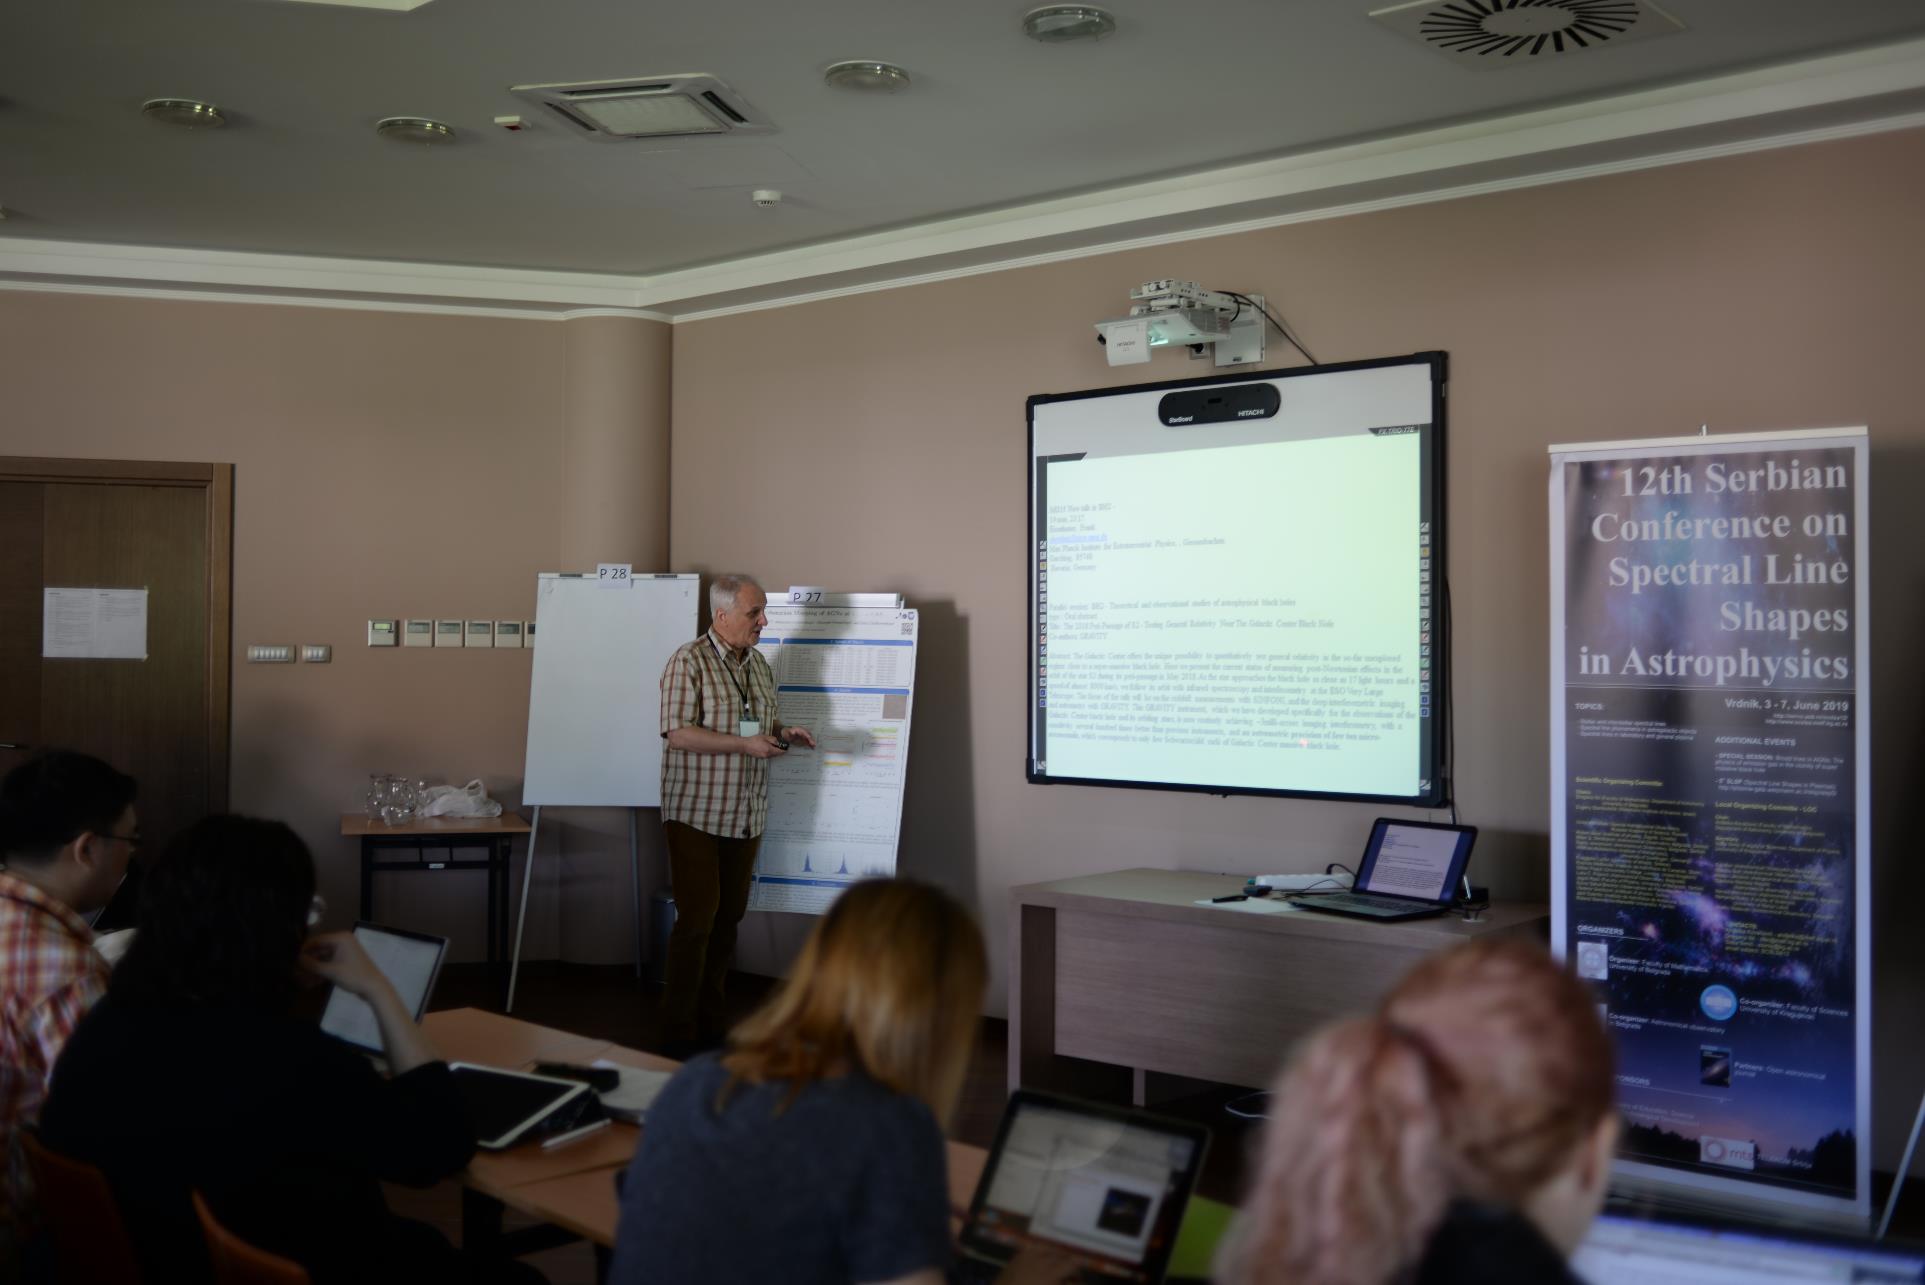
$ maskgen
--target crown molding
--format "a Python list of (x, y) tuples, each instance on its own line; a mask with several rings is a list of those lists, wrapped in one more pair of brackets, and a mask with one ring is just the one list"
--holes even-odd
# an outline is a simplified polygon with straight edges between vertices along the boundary
[(985, 274), (1280, 227), (1567, 182), (1781, 148), (1833, 141), (1925, 126), (1925, 110), (1873, 121), (1804, 131), (1743, 142), (1716, 145), (1552, 171), (1527, 176), (1449, 187), (1208, 226), (1193, 231), (1155, 234), (895, 278), (873, 283), (841, 286), (677, 313), (672, 318), (679, 324)]
[(1318, 219), (1780, 147), (1925, 125), (1925, 38), (1753, 71), (1116, 187), (654, 274), (603, 274), (118, 245), (0, 236), (0, 288), (545, 319), (601, 315), (690, 320)]
[(381, 298), (310, 296), (282, 293), (141, 286), (132, 284), (11, 279), (0, 275), (0, 290), (122, 297), (178, 301), (236, 303), (366, 311), (546, 321), (564, 321), (597, 317), (620, 317), (668, 324), (674, 320), (667, 314), (650, 310), (607, 308), (546, 309), (422, 302)]

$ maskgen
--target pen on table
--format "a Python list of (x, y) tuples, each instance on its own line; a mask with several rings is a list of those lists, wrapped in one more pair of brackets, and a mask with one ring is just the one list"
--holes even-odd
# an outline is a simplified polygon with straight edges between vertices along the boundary
[(1239, 893), (1215, 897), (1211, 899), (1213, 903), (1221, 903), (1245, 901), (1249, 898), (1245, 894)]
[(589, 1136), (607, 1127), (610, 1123), (609, 1119), (604, 1118), (545, 1140), (541, 1144), (543, 1150), (552, 1150)]

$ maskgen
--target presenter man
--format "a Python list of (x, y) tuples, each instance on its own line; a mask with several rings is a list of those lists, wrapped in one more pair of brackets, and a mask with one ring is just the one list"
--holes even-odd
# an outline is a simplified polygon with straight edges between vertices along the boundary
[(745, 575), (721, 575), (710, 586), (711, 629), (704, 636), (676, 650), (661, 676), (662, 815), (677, 916), (668, 944), (663, 1009), (663, 1047), (678, 1057), (719, 1041), (725, 1030), (724, 989), (767, 812), (768, 761), (787, 753), (791, 745), (816, 746), (809, 728), (780, 723), (774, 674), (756, 646), (766, 622), (766, 593)]

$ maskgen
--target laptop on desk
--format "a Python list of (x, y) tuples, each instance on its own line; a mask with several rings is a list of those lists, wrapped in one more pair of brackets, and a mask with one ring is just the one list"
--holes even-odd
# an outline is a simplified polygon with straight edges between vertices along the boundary
[(1387, 921), (1405, 920), (1442, 914), (1449, 910), (1458, 892), (1476, 835), (1476, 827), (1380, 818), (1375, 821), (1355, 878), (1354, 892), (1327, 894), (1298, 894), (1289, 898), (1301, 908)]
[[(448, 947), (448, 939), (360, 921), (354, 927), (353, 936), (388, 980), (417, 1022), (425, 1014)], [(378, 1058), (385, 1050), (373, 1010), (365, 1001), (335, 986), (329, 994), (320, 1024), (324, 1032)]]
[(1086, 1280), (1153, 1283), (1163, 1281), (1182, 1220), (1203, 1164), (1210, 1133), (1202, 1126), (1133, 1110), (1082, 1102), (1029, 1090), (1017, 1090), (1010, 1099), (962, 1229), (960, 1281), (990, 1281), (1025, 1245), (1040, 1244), (1066, 1252), (1080, 1260)]

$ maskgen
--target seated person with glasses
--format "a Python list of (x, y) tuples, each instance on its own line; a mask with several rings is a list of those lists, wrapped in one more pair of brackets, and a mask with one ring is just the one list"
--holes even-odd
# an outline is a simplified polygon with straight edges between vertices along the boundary
[(53, 1063), (79, 1022), (106, 990), (110, 967), (94, 948), (94, 937), (83, 916), (102, 907), (120, 883), (137, 840), (134, 807), (136, 782), (95, 757), (71, 752), (46, 752), (15, 768), (0, 782), (0, 850), (6, 866), (0, 873), (0, 1279), (9, 1275), (29, 1201), (25, 1168), (16, 1144), (17, 1131), (37, 1120)]
[[(307, 846), (283, 823), (213, 815), (171, 841), (147, 880), (134, 943), (113, 973), (107, 995), (82, 1022), (61, 1058), (42, 1119), (41, 1140), (51, 1150), (100, 1167), (112, 1184), (138, 1258), (150, 1280), (205, 1280), (210, 1267), (189, 1193), (199, 1190), (218, 1221), (242, 1240), (304, 1266), (316, 1285), (338, 1282), (540, 1281), (539, 1272), (510, 1260), (485, 1261), (457, 1250), (434, 1228), (392, 1215), (381, 1191), (382, 1180), (424, 1187), (460, 1172), (474, 1152), (474, 1135), (452, 1075), (391, 985), (349, 933), (308, 936), (316, 873)], [(291, 1012), (302, 972), (326, 979), (369, 1002), (377, 1019), (392, 1077), (384, 1079), (364, 1056)]]

